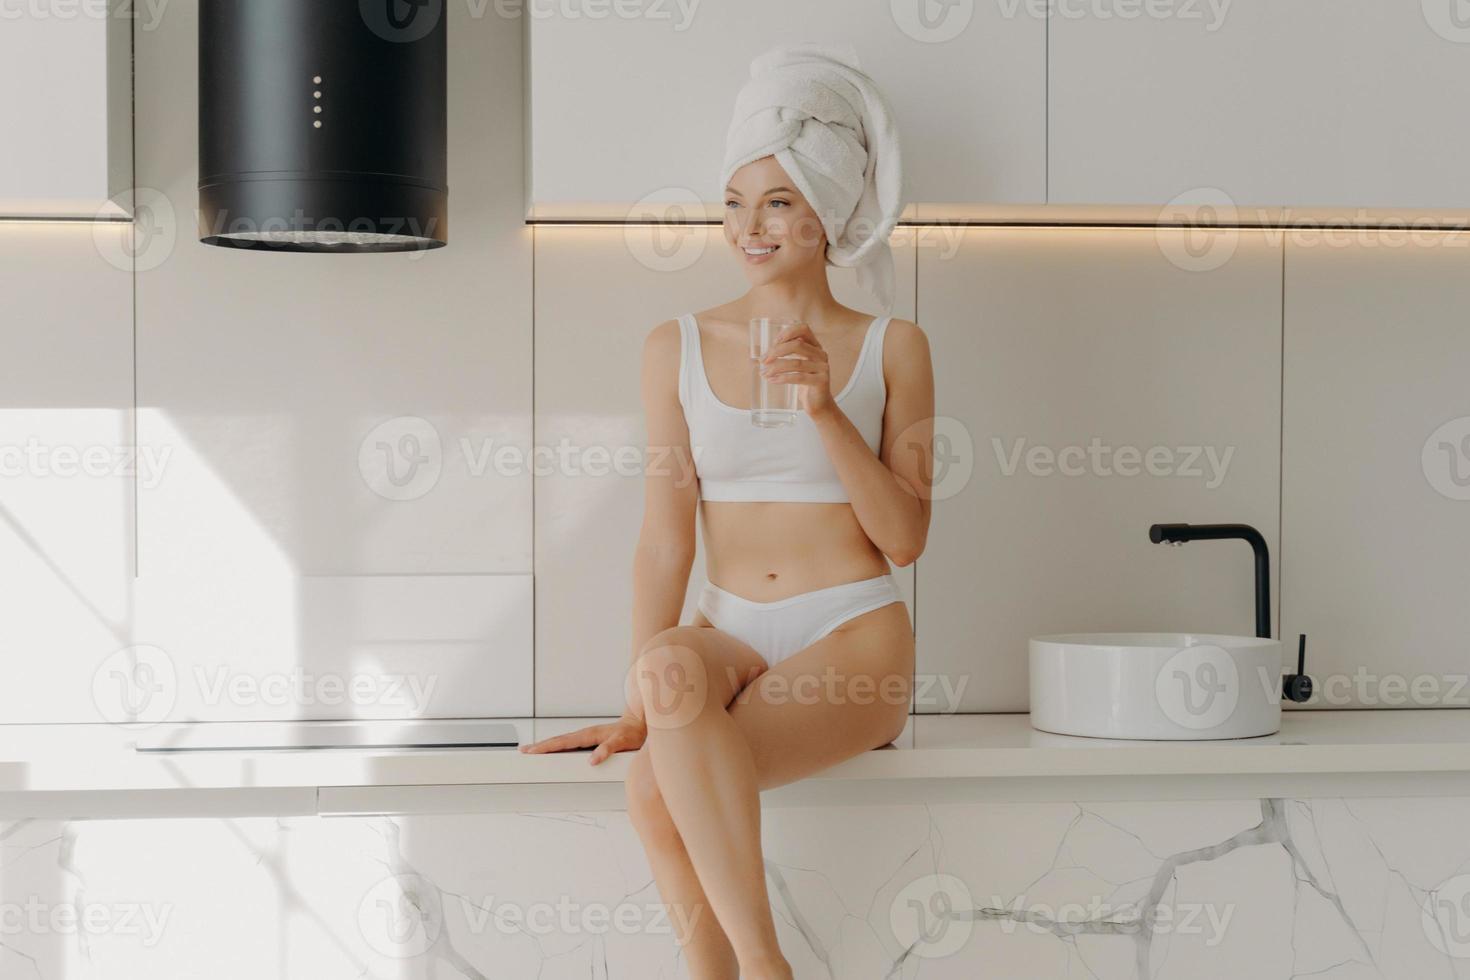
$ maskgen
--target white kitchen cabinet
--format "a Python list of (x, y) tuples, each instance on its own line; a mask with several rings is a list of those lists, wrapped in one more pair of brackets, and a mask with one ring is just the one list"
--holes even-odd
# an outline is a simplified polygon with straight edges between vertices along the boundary
[(132, 104), (131, 83), (133, 10), (147, 6), (122, 0), (72, 0), (68, 2), (9, 4), (0, 9), (0, 88), (7, 94), (0, 102), (0, 217), (121, 218), (130, 212)]
[(719, 206), (722, 153), (735, 95), (747, 77), (750, 60), (779, 43), (849, 43), (894, 104), (904, 143), (909, 202), (981, 202), (1040, 204), (1045, 193), (1045, 21), (1022, 4), (932, 4), (927, 0), (808, 0), (800, 4), (761, 0), (615, 5), (571, 2), (534, 6), (528, 30), (531, 80), (529, 212), (535, 218), (625, 218), (646, 200), (686, 202), (688, 213)]
[(1381, 0), (1259, 0), (1125, 5), (1093, 4), (1056, 0), (1049, 34), (1049, 204), (1160, 205), (1182, 198), (1225, 206), (1424, 209), (1470, 208), (1464, 161), (1470, 153), (1470, 130), (1464, 123), (1464, 94), (1470, 81), (1470, 27), (1453, 18), (1457, 0), (1385, 2)]

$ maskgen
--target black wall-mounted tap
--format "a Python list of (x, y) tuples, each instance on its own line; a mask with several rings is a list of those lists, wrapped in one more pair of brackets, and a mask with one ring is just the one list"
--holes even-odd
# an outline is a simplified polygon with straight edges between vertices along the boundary
[[(1149, 534), (1151, 542), (1181, 545), (1189, 541), (1233, 539), (1243, 540), (1251, 544), (1254, 556), (1256, 637), (1270, 639), (1272, 632), (1271, 623), (1269, 549), (1263, 535), (1252, 526), (1241, 524), (1194, 525), (1183, 523), (1151, 525)], [(1283, 677), (1283, 697), (1298, 703), (1308, 700), (1312, 691), (1312, 680), (1305, 673), (1305, 634), (1300, 637), (1297, 672)]]

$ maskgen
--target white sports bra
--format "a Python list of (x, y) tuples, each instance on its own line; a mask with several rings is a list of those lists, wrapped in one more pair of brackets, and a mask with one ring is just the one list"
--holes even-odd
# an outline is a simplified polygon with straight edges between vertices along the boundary
[[(692, 313), (680, 317), (681, 345), (679, 388), (702, 498), (708, 501), (775, 501), (821, 503), (844, 503), (850, 501), (811, 419), (800, 410), (793, 425), (768, 429), (752, 426), (749, 410), (732, 407), (715, 396), (706, 375), (698, 325)], [(886, 394), (883, 372), (883, 341), (890, 317), (879, 317), (869, 325), (852, 376), (835, 399), (874, 453), (879, 453)]]

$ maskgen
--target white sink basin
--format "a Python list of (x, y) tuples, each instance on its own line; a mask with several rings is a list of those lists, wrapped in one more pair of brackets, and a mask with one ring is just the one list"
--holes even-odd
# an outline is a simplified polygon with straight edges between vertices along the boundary
[(1101, 633), (1045, 636), (1030, 640), (1030, 698), (1032, 726), (1043, 731), (1068, 735), (1123, 739), (1196, 740), (1244, 738), (1274, 734), (1280, 728), (1281, 648), (1278, 640), (1206, 634), (1162, 633)]

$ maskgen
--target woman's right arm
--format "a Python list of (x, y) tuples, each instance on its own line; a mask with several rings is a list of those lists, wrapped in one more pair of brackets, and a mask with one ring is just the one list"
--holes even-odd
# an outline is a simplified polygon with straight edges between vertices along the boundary
[[(644, 472), (644, 513), (633, 561), (633, 591), (631, 663), (659, 632), (678, 625), (694, 557), (698, 489), (687, 426), (679, 398), (681, 343), (678, 321), (667, 321), (654, 328), (645, 339), (642, 356), (641, 387), (646, 433)], [(638, 749), (647, 735), (640, 697), (629, 670), (624, 692), (625, 710), (618, 722), (590, 727), (521, 747), (523, 752), (549, 752), (595, 747), (588, 761), (594, 766), (615, 752)]]
[[(678, 322), (671, 320), (656, 327), (646, 339), (643, 353), (642, 394), (647, 440), (644, 481), (644, 513), (633, 562), (632, 659), (636, 657), (659, 632), (678, 625), (695, 553), (695, 530), (698, 496), (689, 435), (678, 392), (681, 346)], [(642, 709), (633, 691), (629, 701), (641, 722)]]

